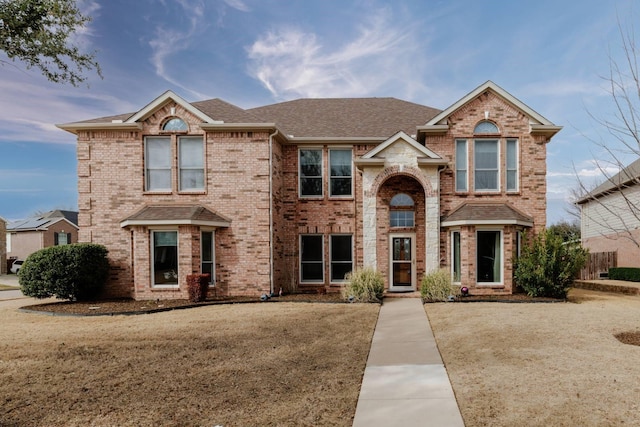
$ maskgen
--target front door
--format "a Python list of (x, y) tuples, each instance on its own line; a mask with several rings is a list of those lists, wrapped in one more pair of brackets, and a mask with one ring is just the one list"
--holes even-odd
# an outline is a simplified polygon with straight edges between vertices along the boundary
[(390, 235), (390, 282), (389, 291), (396, 292), (407, 292), (416, 290), (415, 281), (415, 236), (411, 234), (405, 234), (401, 235)]

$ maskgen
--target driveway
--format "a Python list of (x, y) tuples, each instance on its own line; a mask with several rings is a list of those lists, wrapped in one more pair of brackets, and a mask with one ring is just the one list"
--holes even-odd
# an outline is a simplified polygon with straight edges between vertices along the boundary
[[(11, 290), (0, 290), (0, 300), (11, 300), (15, 299), (28, 298), (23, 295), (19, 289), (13, 289)], [(9, 274), (7, 275), (0, 275), (0, 284), (12, 286), (19, 287), (18, 276), (14, 274)]]

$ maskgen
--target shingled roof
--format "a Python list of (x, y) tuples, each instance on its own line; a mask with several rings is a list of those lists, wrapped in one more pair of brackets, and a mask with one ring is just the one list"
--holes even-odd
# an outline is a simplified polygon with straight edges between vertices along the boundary
[(490, 224), (494, 225), (501, 224), (517, 224), (527, 226), (533, 226), (533, 219), (512, 207), (507, 204), (495, 203), (465, 203), (456, 209), (442, 221), (442, 226), (473, 225), (477, 225)]
[(214, 212), (203, 206), (197, 205), (185, 205), (181, 206), (171, 205), (155, 205), (145, 207), (125, 219), (121, 223), (121, 227), (126, 227), (132, 225), (190, 225), (228, 227), (232, 221)]
[(625, 188), (638, 183), (640, 178), (640, 159), (638, 159), (615, 175), (608, 178), (602, 183), (577, 201), (576, 204), (582, 204), (617, 190)]
[(403, 131), (409, 135), (414, 135), (417, 127), (425, 124), (441, 110), (393, 98), (327, 98), (325, 99), (301, 99), (249, 109), (248, 112), (260, 117), (267, 122), (274, 122), (287, 135), (297, 137), (388, 137), (399, 131)]

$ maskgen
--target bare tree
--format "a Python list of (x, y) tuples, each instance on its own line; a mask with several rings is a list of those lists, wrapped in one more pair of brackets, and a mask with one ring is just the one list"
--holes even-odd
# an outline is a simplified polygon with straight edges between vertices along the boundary
[(582, 209), (582, 217), (598, 227), (602, 236), (628, 239), (640, 248), (640, 234), (634, 231), (640, 228), (640, 79), (639, 54), (633, 25), (625, 26), (618, 19), (618, 27), (623, 55), (621, 60), (615, 59), (613, 55), (609, 54), (609, 76), (603, 77), (615, 111), (611, 117), (600, 117), (590, 113), (591, 118), (606, 131), (607, 141), (593, 141), (600, 149), (601, 157), (595, 159), (596, 166), (605, 178), (603, 182), (594, 188), (578, 176), (579, 188), (573, 192), (575, 200)]

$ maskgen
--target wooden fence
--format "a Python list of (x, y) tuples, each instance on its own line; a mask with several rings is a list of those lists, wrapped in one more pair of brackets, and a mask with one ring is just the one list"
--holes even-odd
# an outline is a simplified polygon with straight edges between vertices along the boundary
[(579, 276), (581, 280), (590, 280), (602, 278), (600, 274), (607, 273), (610, 267), (617, 267), (617, 251), (613, 252), (602, 252), (590, 253), (585, 266), (581, 271)]

